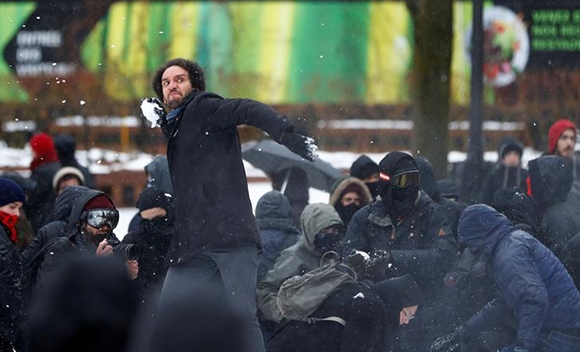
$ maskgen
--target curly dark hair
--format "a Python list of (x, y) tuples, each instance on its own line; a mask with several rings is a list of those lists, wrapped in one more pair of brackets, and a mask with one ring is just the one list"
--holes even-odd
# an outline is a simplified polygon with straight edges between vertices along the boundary
[(169, 67), (174, 66), (178, 66), (184, 69), (188, 72), (189, 78), (191, 82), (192, 88), (196, 89), (199, 91), (205, 91), (206, 87), (205, 82), (204, 71), (198, 63), (186, 59), (180, 58), (176, 58), (166, 62), (162, 67), (158, 68), (153, 77), (152, 82), (152, 86), (158, 98), (163, 102), (163, 93), (162, 89), (161, 80), (163, 74)]

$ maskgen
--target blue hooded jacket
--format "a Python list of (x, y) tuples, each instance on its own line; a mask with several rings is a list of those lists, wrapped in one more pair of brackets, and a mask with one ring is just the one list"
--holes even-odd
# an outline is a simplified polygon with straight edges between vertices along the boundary
[(473, 250), (482, 253), (487, 259), (488, 268), (497, 285), (499, 291), (496, 299), (489, 303), (465, 324), (467, 334), (472, 335), (484, 329), (514, 317), (517, 322), (517, 344), (533, 350), (541, 331), (548, 331), (556, 329), (580, 329), (580, 295), (570, 276), (556, 256), (547, 248), (531, 235), (523, 231), (514, 229), (507, 218), (489, 206), (478, 204), (467, 208), (460, 219), (458, 232), (459, 242), (464, 243)]

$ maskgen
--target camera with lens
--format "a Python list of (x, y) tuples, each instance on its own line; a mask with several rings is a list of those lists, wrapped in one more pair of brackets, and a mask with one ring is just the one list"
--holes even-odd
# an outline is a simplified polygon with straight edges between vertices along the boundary
[(107, 236), (107, 241), (109, 245), (113, 248), (113, 253), (121, 258), (125, 260), (138, 260), (141, 254), (139, 246), (135, 244), (125, 244), (120, 242), (116, 237), (112, 236)]

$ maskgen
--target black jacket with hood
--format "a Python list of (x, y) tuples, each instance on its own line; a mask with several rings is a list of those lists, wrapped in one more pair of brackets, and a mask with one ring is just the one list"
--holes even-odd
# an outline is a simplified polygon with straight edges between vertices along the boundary
[[(45, 284), (46, 278), (64, 262), (70, 257), (78, 255), (87, 255), (94, 256), (97, 246), (86, 239), (80, 228), (83, 209), (90, 200), (98, 196), (107, 194), (94, 190), (88, 190), (76, 197), (67, 220), (69, 229), (67, 234), (53, 239), (38, 252), (33, 259), (30, 265), (37, 266), (36, 274), (31, 277), (31, 284), (34, 290)], [(116, 236), (112, 233), (111, 236)]]
[(526, 190), (527, 171), (520, 166), (516, 167), (509, 167), (502, 164), (503, 156), (509, 151), (515, 151), (522, 155), (523, 155), (523, 146), (519, 141), (512, 137), (507, 137), (502, 140), (498, 149), (498, 162), (492, 171), (485, 180), (481, 196), (481, 202), (486, 204), (491, 205), (495, 193), (501, 189), (514, 188), (524, 191)]
[(84, 185), (92, 189), (96, 188), (96, 184), (93, 176), (88, 169), (80, 164), (76, 158), (75, 154), (76, 150), (76, 141), (72, 136), (68, 135), (61, 135), (54, 138), (55, 147), (57, 151), (59, 159), (63, 167), (69, 166), (74, 167), (81, 171), (83, 175), (85, 180)]
[(286, 197), (281, 193), (277, 191), (270, 191), (263, 195), (258, 202), (256, 208), (256, 219), (259, 227), (262, 244), (262, 250), (258, 267), (258, 283), (272, 267), (282, 251), (296, 243), (301, 235), (299, 229), (294, 226), (292, 219), (290, 203)]
[(573, 182), (572, 163), (567, 159), (555, 156), (543, 156), (529, 162), (531, 193), (535, 203), (540, 212), (541, 220), (541, 232), (539, 239), (558, 256), (560, 251), (573, 236), (580, 232), (580, 223), (579, 210), (571, 203), (567, 199), (569, 193)]
[(215, 94), (207, 92), (193, 92), (184, 100), (183, 113), (163, 128), (168, 138), (167, 157), (176, 200), (176, 251), (179, 257), (177, 263), (186, 261), (200, 251), (213, 248), (229, 248), (246, 245), (259, 246), (259, 235), (257, 226), (252, 212), (244, 166), (242, 161), (240, 139), (237, 126), (244, 124), (255, 126), (265, 131), (276, 141), (280, 141), (284, 133), (294, 129), (289, 119), (279, 114), (266, 105), (249, 99), (225, 99)]
[(440, 205), (443, 210), (452, 229), (454, 237), (456, 237), (458, 224), (461, 214), (466, 207), (463, 203), (456, 202), (443, 197), (437, 181), (434, 175), (434, 170), (432, 164), (425, 158), (419, 157), (414, 159), (421, 175), (421, 189), (425, 191), (433, 201)]
[(11, 241), (3, 225), (0, 225), (0, 346), (2, 341), (6, 341), (14, 345), (16, 343), (18, 330), (20, 325), (22, 297), (21, 274), (21, 262), (16, 245)]
[(51, 162), (38, 167), (32, 171), (30, 178), (36, 185), (35, 189), (31, 191), (25, 205), (25, 210), (27, 215), (30, 220), (35, 231), (37, 231), (51, 220), (52, 216), (52, 211), (55, 199), (56, 198), (53, 191), (52, 182), (55, 174), (61, 167), (60, 162)]

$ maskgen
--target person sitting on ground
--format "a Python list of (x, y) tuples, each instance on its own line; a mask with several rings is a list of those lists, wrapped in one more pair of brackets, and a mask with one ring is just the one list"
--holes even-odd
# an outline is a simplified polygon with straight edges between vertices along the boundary
[(356, 212), (365, 206), (371, 203), (373, 199), (371, 194), (367, 186), (362, 181), (355, 177), (345, 177), (334, 182), (332, 190), (331, 189), (329, 204), (335, 208), (346, 227)]
[[(459, 241), (469, 247), (473, 253), (480, 254), (486, 259), (487, 267), (498, 289), (496, 298), (454, 332), (437, 340), (433, 345), (431, 350), (436, 352), (458, 350), (457, 346), (470, 342), (481, 332), (497, 325), (511, 323), (517, 330), (516, 341), (500, 350), (504, 352), (553, 351), (578, 351), (580, 347), (580, 295), (570, 276), (556, 256), (540, 242), (527, 232), (515, 229), (506, 217), (487, 205), (479, 204), (471, 206), (464, 211), (459, 224)], [(466, 346), (469, 351), (474, 350)]]
[(355, 160), (351, 166), (350, 171), (350, 175), (359, 179), (365, 183), (371, 193), (374, 201), (378, 195), (379, 169), (377, 163), (376, 163), (366, 155), (362, 155)]
[(256, 220), (260, 231), (260, 235), (262, 243), (262, 250), (258, 267), (258, 271), (257, 282), (261, 281), (268, 271), (272, 269), (276, 260), (282, 251), (296, 243), (300, 236), (300, 231), (295, 226), (292, 220), (291, 207), (287, 198), (281, 193), (277, 191), (269, 191), (260, 198), (256, 206)]
[(0, 308), (0, 351), (4, 352), (11, 351), (18, 343), (18, 336), (22, 313), (21, 312), (22, 295), (21, 290), (21, 266), (20, 257), (16, 245), (18, 241), (17, 231), (15, 226), (25, 199), (25, 195), (23, 190), (16, 182), (4, 178), (0, 178)]
[(175, 233), (174, 220), (174, 201), (171, 195), (155, 187), (151, 187), (142, 191), (137, 202), (141, 220), (139, 224), (139, 230), (129, 232), (123, 239), (122, 243), (127, 244), (134, 244), (138, 245), (140, 250), (139, 265), (139, 273), (140, 281), (143, 285), (141, 295), (142, 297), (141, 302), (156, 301), (158, 295), (160, 291), (169, 266), (168, 252)]
[(85, 178), (83, 174), (80, 170), (73, 167), (66, 166), (60, 169), (55, 175), (52, 182), (54, 192), (57, 196), (61, 194), (66, 187), (73, 186), (85, 186)]

